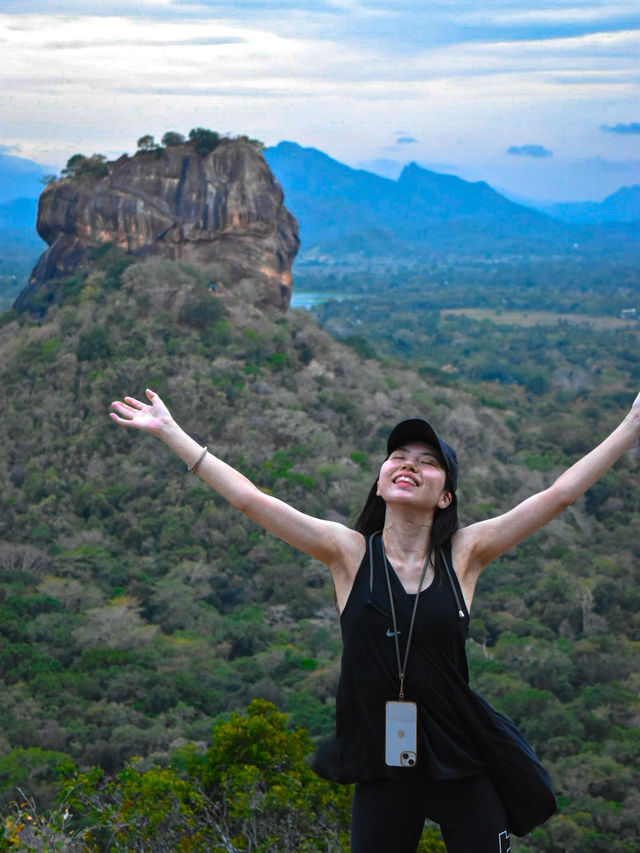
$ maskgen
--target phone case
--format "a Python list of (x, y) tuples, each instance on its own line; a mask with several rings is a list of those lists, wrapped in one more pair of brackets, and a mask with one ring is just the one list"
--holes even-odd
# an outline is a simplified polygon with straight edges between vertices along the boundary
[(395, 766), (414, 767), (417, 762), (417, 707), (415, 703), (406, 701), (387, 701), (386, 706), (385, 761), (388, 766)]

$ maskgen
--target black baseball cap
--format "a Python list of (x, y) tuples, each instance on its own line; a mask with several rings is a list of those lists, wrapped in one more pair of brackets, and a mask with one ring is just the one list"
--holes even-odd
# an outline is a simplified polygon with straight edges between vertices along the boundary
[(400, 422), (392, 430), (387, 441), (387, 455), (391, 454), (396, 448), (411, 441), (419, 441), (433, 446), (440, 451), (445, 468), (450, 477), (451, 482), (454, 492), (457, 488), (458, 474), (458, 464), (456, 452), (448, 443), (439, 438), (435, 430), (427, 420), (422, 418), (412, 418)]

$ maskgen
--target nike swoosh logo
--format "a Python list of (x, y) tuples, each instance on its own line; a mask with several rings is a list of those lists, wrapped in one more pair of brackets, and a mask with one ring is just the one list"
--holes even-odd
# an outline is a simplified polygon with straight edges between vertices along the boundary
[(386, 636), (391, 638), (397, 634), (401, 634), (401, 631), (399, 631), (395, 632), (390, 629), (387, 629), (386, 634)]

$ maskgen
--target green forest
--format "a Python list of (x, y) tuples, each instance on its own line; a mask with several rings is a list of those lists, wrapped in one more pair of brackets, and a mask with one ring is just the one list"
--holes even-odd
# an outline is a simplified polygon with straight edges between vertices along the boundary
[[(107, 415), (111, 400), (156, 389), (185, 428), (262, 487), (309, 513), (350, 523), (356, 516), (384, 456), (384, 437), (401, 416), (426, 415), (458, 450), (461, 466), (460, 506), (463, 524), (498, 513), (542, 487), (619, 423), (640, 387), (640, 326), (635, 319), (613, 326), (597, 322), (634, 306), (638, 276), (632, 265), (572, 261), (436, 264), (420, 273), (401, 269), (365, 276), (300, 272), (293, 288), (335, 294), (312, 311), (266, 314), (236, 298), (232, 287), (213, 293), (206, 271), (157, 259), (141, 263), (109, 246), (95, 253), (91, 270), (50, 284), (33, 315), (8, 310), (0, 317), (1, 425), (0, 503), (0, 806), (3, 850), (222, 850), (233, 851), (346, 850), (350, 789), (322, 782), (307, 767), (314, 744), (331, 732), (340, 650), (339, 626), (327, 569), (258, 529), (208, 490), (159, 444), (113, 426)], [(532, 853), (632, 853), (640, 845), (640, 660), (640, 455), (635, 448), (563, 517), (488, 568), (476, 592), (468, 648), (473, 686), (521, 727), (551, 772), (561, 806), (557, 816), (511, 847)], [(522, 313), (522, 322), (494, 322), (452, 310), (481, 308)], [(426, 827), (421, 851), (443, 852), (437, 829)], [(551, 323), (526, 325), (526, 312), (542, 309), (556, 316)], [(591, 315), (592, 321), (568, 322), (570, 315)]]

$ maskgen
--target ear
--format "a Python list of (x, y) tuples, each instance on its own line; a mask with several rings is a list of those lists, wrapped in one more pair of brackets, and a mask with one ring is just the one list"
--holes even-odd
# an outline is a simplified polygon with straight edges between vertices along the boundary
[(440, 509), (445, 509), (451, 504), (453, 497), (450, 491), (447, 490), (442, 493), (437, 503), (437, 507)]
[(376, 484), (376, 496), (381, 496), (379, 484), (379, 481), (377, 481)]

